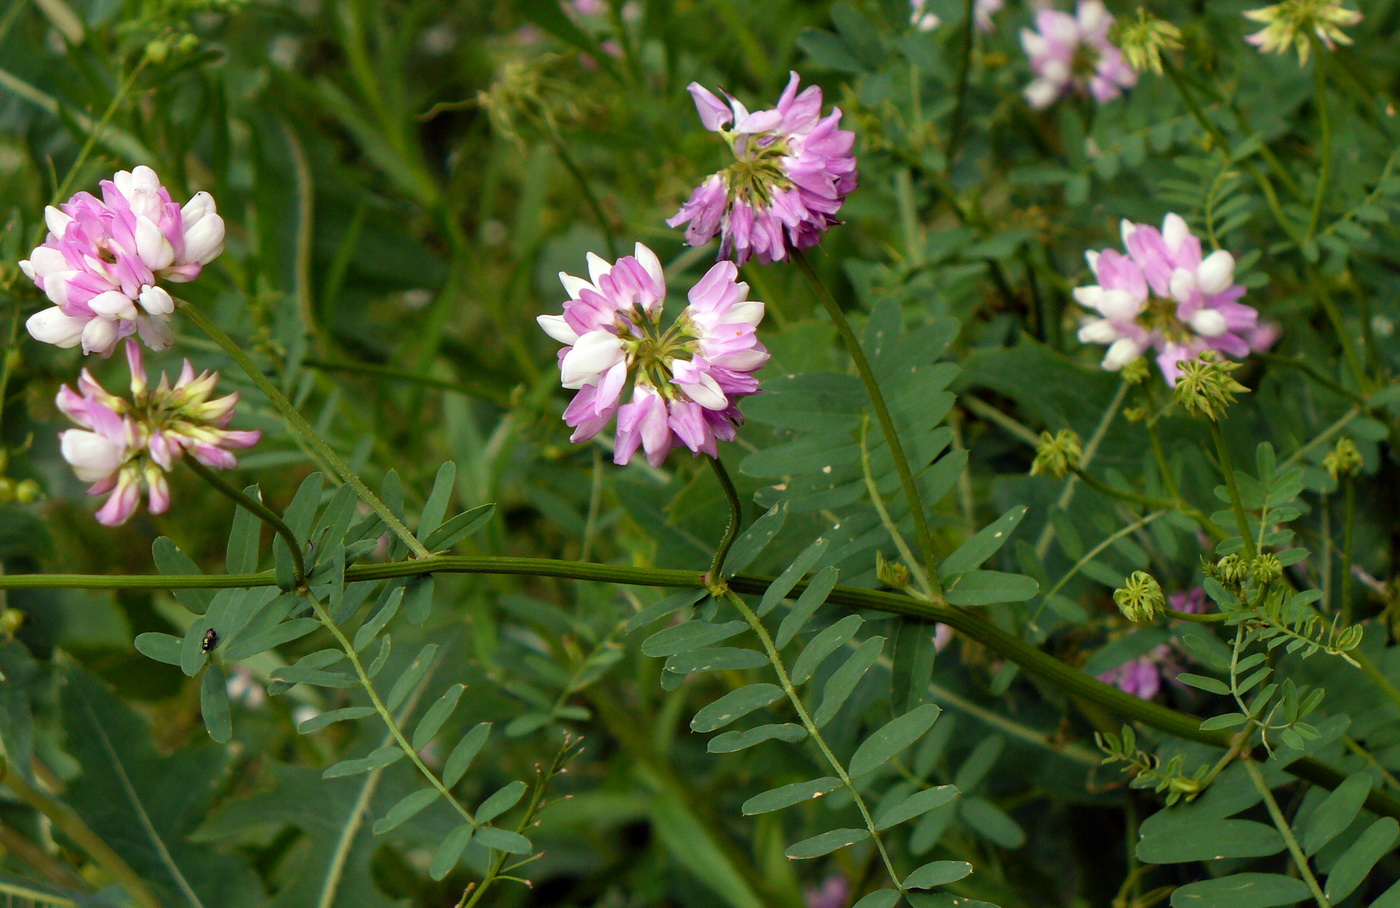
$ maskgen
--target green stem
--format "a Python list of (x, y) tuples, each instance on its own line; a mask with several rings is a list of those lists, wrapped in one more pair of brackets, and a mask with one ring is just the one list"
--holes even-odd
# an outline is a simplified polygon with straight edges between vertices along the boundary
[[(1129, 386), (1126, 381), (1120, 381), (1114, 396), (1101, 417), (1091, 437), (1083, 447), (1079, 463), (1079, 469), (1087, 470), (1095, 455), (1108, 429), (1124, 400)], [(1035, 551), (1038, 558), (1044, 560), (1054, 536), (1054, 524), (1048, 519), (1035, 544)], [(1055, 505), (1058, 510), (1065, 511), (1073, 500), (1077, 484), (1078, 472), (1067, 479)]]
[(1351, 625), (1352, 618), (1351, 588), (1355, 514), (1355, 482), (1348, 476), (1343, 480), (1345, 487), (1345, 506), (1342, 574), (1340, 584), (1340, 597), (1342, 620), (1344, 624)]
[(937, 597), (942, 595), (941, 583), (935, 565), (935, 552), (922, 501), (894, 423), (872, 369), (855, 334), (838, 303), (822, 282), (807, 258), (800, 250), (793, 250), (790, 254), (814, 292), (823, 304), (849, 352), (861, 380), (870, 398), (897, 472), (915, 524), (915, 532), (923, 554), (925, 569), (933, 595)]
[(237, 489), (209, 468), (191, 457), (185, 460), (188, 467), (207, 483), (261, 520), (275, 531), (287, 545), (293, 562), (295, 585), (298, 590), (305, 586), (306, 570), (299, 540), (281, 518), (258, 500)]
[(1227, 443), (1217, 421), (1209, 420), (1217, 454), (1234, 515), (1243, 544), (1246, 556), (1252, 561), (1257, 555), (1258, 551), (1250, 530), (1240, 491), (1234, 474), (1234, 470)]
[(104, 840), (91, 830), (69, 806), (51, 797), (32, 785), (6, 761), (0, 765), (0, 781), (19, 797), (51, 822), (89, 856), (111, 879), (124, 888), (136, 903), (144, 908), (161, 908), (161, 903), (150, 890), (143, 879)]
[(909, 567), (915, 583), (926, 598), (932, 598), (930, 585), (922, 566), (909, 548), (906, 542), (892, 518), (880, 494), (871, 469), (867, 440), (869, 423), (868, 418), (862, 418), (859, 442), (860, 448), (862, 472), (867, 491), (881, 521), (890, 535), (901, 557)]
[(965, 103), (968, 86), (975, 31), (975, 0), (966, 0), (965, 6), (966, 18), (957, 77), (956, 98), (949, 129), (949, 137), (946, 153), (945, 169), (951, 175), (962, 140), (965, 116)]
[[(868, 609), (924, 621), (945, 623), (1030, 673), (1078, 697), (1172, 735), (1226, 749), (1232, 741), (1224, 732), (1200, 730), (1200, 719), (1136, 697), (1092, 677), (1004, 631), (973, 611), (885, 591), (835, 586), (827, 601), (855, 609)], [(352, 566), (345, 571), (346, 583), (446, 573), (513, 575), (560, 578), (663, 588), (703, 588), (703, 574), (692, 570), (641, 568), (551, 559), (444, 555), (391, 563)], [(129, 589), (152, 590), (245, 588), (276, 586), (273, 572), (236, 575), (96, 575), (90, 574), (0, 575), (0, 589)], [(1292, 762), (1286, 769), (1298, 777), (1333, 789), (1347, 778), (1343, 771), (1308, 757)], [(774, 580), (769, 576), (736, 575), (728, 579), (730, 589), (742, 594), (762, 595)], [(1376, 813), (1400, 819), (1400, 798), (1373, 790), (1366, 805)], [(1362, 653), (1353, 650), (1363, 671), (1379, 684), (1385, 679)], [(1400, 704), (1400, 692), (1391, 685), (1387, 695)], [(800, 594), (807, 586), (804, 580), (795, 585), (793, 594)]]
[(1330, 294), (1320, 287), (1316, 269), (1309, 268), (1312, 285), (1315, 289), (1313, 294), (1323, 309), (1325, 314), (1337, 335), (1342, 348), (1344, 357), (1361, 394), (1366, 395), (1369, 386), (1361, 360), (1355, 349), (1353, 338), (1340, 312)]
[(1318, 42), (1313, 38), (1316, 81), (1316, 99), (1321, 137), (1321, 164), (1318, 177), (1318, 182), (1312, 202), (1305, 242), (1312, 242), (1319, 224), (1323, 200), (1328, 185), (1332, 163), (1332, 139), (1331, 120), (1326, 97), (1326, 83), (1324, 61), (1327, 56)]
[(1300, 846), (1292, 832), (1291, 827), (1272, 794), (1262, 774), (1251, 759), (1246, 758), (1242, 762), (1255, 788), (1263, 798), (1271, 818), (1284, 841), (1296, 867), (1320, 908), (1331, 908), (1331, 904), (1313, 874)]
[(380, 698), (355, 648), (317, 599), (312, 595), (304, 594), (303, 598), (310, 604), (318, 620), (332, 635), (346, 656), (355, 672), (360, 686), (366, 693), (373, 708), (380, 717), (394, 741), (429, 783), (462, 817), (467, 823), (476, 826), (477, 822), (470, 812), (455, 798), (441, 780), (423, 761), (416, 750), (404, 735), (395, 718)]
[[(1164, 69), (1195, 120), (1212, 138), (1227, 161), (1231, 161), (1227, 137), (1205, 114), (1189, 90), (1181, 73), (1171, 62), (1164, 60)], [(1274, 188), (1268, 177), (1247, 160), (1239, 164), (1256, 182), (1265, 196), (1266, 202), (1277, 222), (1297, 245), (1302, 245), (1303, 240), (1296, 227), (1283, 211)]]
[(317, 455), (327, 463), (340, 479), (351, 486), (357, 494), (399, 539), (403, 541), (416, 558), (425, 558), (432, 555), (413, 535), (403, 523), (365, 484), (350, 468), (348, 464), (333, 450), (283, 394), (262, 372), (243, 349), (226, 333), (197, 307), (183, 300), (177, 300), (177, 308), (187, 316), (231, 357), (244, 371), (291, 427)]
[(830, 748), (798, 695), (774, 642), (759, 618), (737, 594), (729, 593), (726, 598), (738, 610), (760, 641), (778, 678), (780, 686), (792, 705), (801, 723), (853, 800), (872, 839), (890, 880), (898, 886), (902, 880), (895, 868), (872, 816), (859, 790), (841, 762)]
[(722, 538), (716, 550), (709, 572), (706, 576), (709, 584), (721, 584), (723, 579), (722, 569), (724, 561), (738, 533), (742, 520), (742, 506), (734, 485), (726, 469), (718, 458), (706, 455), (706, 459), (714, 472), (724, 493), (729, 509), (728, 521)]

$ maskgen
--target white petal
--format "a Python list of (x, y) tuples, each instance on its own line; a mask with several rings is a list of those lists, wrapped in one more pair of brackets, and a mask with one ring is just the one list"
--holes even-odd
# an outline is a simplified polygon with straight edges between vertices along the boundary
[(1225, 317), (1216, 309), (1202, 308), (1188, 321), (1196, 333), (1203, 337), (1210, 338), (1215, 338), (1225, 334), (1228, 328)]
[(191, 227), (187, 226), (184, 233), (184, 242), (185, 246), (180, 264), (205, 264), (216, 258), (222, 253), (225, 236), (225, 224), (220, 216), (211, 212), (202, 218)]
[(765, 312), (765, 304), (758, 301), (745, 300), (735, 303), (724, 317), (723, 322), (727, 324), (743, 324), (758, 325), (763, 319)]
[(151, 315), (168, 315), (174, 312), (174, 300), (163, 287), (147, 285), (141, 290), (138, 298), (142, 308)]
[(85, 326), (82, 335), (82, 345), (85, 353), (92, 353), (107, 354), (112, 350), (117, 338), (116, 324), (115, 320), (97, 317), (90, 319)]
[(561, 283), (568, 294), (570, 299), (579, 299), (581, 291), (586, 288), (595, 289), (592, 284), (585, 280), (560, 271), (559, 276)]
[(1174, 213), (1169, 213), (1164, 220), (1162, 234), (1167, 247), (1173, 254), (1177, 251), (1185, 238), (1190, 235), (1190, 229), (1182, 217)]
[(1087, 263), (1096, 276), (1098, 272), (1097, 264), (1099, 259), (1100, 254), (1098, 251), (1090, 250), (1085, 251), (1085, 258)]
[(596, 286), (600, 278), (604, 275), (610, 272), (613, 265), (590, 251), (586, 256), (589, 268), (590, 280)]
[(634, 256), (656, 283), (659, 288), (665, 288), (665, 280), (664, 271), (658, 257), (646, 246), (639, 242), (635, 244)]
[(1234, 276), (1235, 260), (1229, 252), (1219, 249), (1206, 257), (1197, 270), (1197, 283), (1202, 292), (1211, 295), (1223, 292), (1232, 284)]
[(1113, 324), (1106, 319), (1097, 319), (1083, 323), (1078, 332), (1078, 339), (1083, 343), (1111, 344), (1120, 338), (1120, 332)]
[(136, 242), (138, 255), (151, 271), (159, 271), (170, 266), (174, 261), (174, 250), (169, 241), (156, 225), (146, 215), (137, 218), (136, 232)]
[(1058, 86), (1044, 79), (1037, 78), (1024, 90), (1024, 94), (1030, 106), (1035, 109), (1043, 109), (1049, 107), (1057, 99), (1059, 92)]
[(25, 269), (25, 273), (32, 278), (36, 277), (44, 277), (57, 272), (65, 271), (70, 269), (66, 259), (60, 251), (48, 246), (41, 246), (34, 249), (28, 262), (29, 268)]
[(1026, 54), (1031, 57), (1041, 57), (1046, 51), (1047, 45), (1046, 40), (1042, 35), (1029, 29), (1021, 29), (1021, 41)]
[(35, 313), (25, 323), (30, 334), (37, 340), (64, 348), (70, 348), (78, 345), (88, 320), (65, 315), (57, 306)]
[(578, 334), (572, 329), (562, 315), (541, 315), (536, 318), (537, 323), (552, 339), (567, 345), (573, 345), (579, 338)]
[(132, 300), (118, 291), (106, 291), (95, 296), (88, 302), (88, 306), (95, 312), (103, 316), (128, 319), (134, 319), (138, 313)]
[(95, 482), (109, 476), (120, 467), (125, 458), (125, 452), (122, 446), (98, 434), (84, 430), (72, 429), (60, 433), (61, 455), (72, 466), (77, 477), (84, 482)]
[(198, 192), (181, 208), (181, 217), (183, 226), (186, 231), (205, 217), (216, 212), (216, 207), (212, 196), (207, 192)]
[(698, 373), (693, 377), (699, 380), (681, 384), (678, 379), (676, 382), (693, 401), (706, 409), (713, 410), (724, 410), (730, 402), (714, 378), (705, 373)]
[(137, 329), (140, 337), (151, 350), (158, 352), (163, 351), (173, 345), (174, 336), (168, 317), (164, 316), (142, 316), (137, 318)]
[(1073, 296), (1078, 303), (1088, 308), (1098, 310), (1104, 294), (1103, 287), (1096, 285), (1090, 285), (1073, 289)]
[(1108, 318), (1115, 321), (1129, 321), (1136, 317), (1142, 310), (1145, 301), (1136, 299), (1132, 294), (1124, 290), (1104, 290), (1098, 306), (1099, 311)]
[(1189, 302), (1197, 289), (1196, 274), (1183, 268), (1176, 268), (1171, 275), (1169, 283), (1169, 292), (1172, 298), (1180, 302)]
[(1104, 369), (1111, 371), (1118, 371), (1141, 354), (1143, 347), (1137, 342), (1127, 337), (1122, 337), (1111, 344), (1101, 364)]
[(45, 220), (50, 232), (60, 239), (64, 237), (67, 227), (74, 219), (54, 206), (47, 206), (45, 210)]
[(566, 388), (576, 389), (588, 384), (597, 384), (600, 374), (625, 359), (621, 340), (610, 332), (602, 330), (595, 330), (582, 335), (561, 361), (561, 385)]
[(1136, 232), (1138, 225), (1130, 221), (1125, 218), (1120, 221), (1120, 232), (1124, 248), (1127, 249), (1130, 237)]

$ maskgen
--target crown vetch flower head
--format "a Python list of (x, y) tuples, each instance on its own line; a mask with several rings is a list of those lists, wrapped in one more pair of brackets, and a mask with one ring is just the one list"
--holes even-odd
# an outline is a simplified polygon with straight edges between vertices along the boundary
[(217, 398), (212, 397), (219, 373), (206, 372), (196, 375), (187, 359), (174, 386), (163, 372), (154, 390), (149, 387), (138, 343), (129, 338), (125, 344), (131, 375), (131, 400), (107, 392), (85, 368), (81, 371), (76, 392), (64, 384), (55, 403), (79, 428), (60, 432), (61, 453), (80, 480), (91, 483), (89, 495), (110, 495), (95, 517), (106, 526), (122, 525), (136, 511), (144, 485), (150, 513), (159, 514), (170, 508), (169, 489), (165, 473), (186, 454), (210, 468), (229, 469), (237, 463), (230, 450), (250, 447), (260, 439), (260, 432), (228, 429), (238, 397), (236, 393)]
[[(667, 329), (661, 325), (666, 288), (661, 263), (650, 249), (638, 243), (633, 254), (611, 263), (589, 253), (589, 280), (560, 273), (560, 279), (570, 296), (561, 315), (538, 316), (537, 322), (552, 338), (566, 345), (559, 354), (562, 385), (578, 391), (563, 415), (576, 443), (592, 438), (617, 416), (614, 462), (624, 465), (642, 447), (651, 466), (660, 466), (671, 449), (680, 447), (717, 456), (717, 440), (733, 440), (742, 421), (736, 399), (760, 392), (755, 373), (770, 357), (754, 330), (764, 315), (764, 303), (747, 299), (748, 284), (736, 281), (737, 267), (728, 261), (716, 263), (689, 292), (689, 305)], [(620, 402), (629, 382), (633, 389), (629, 403)]]
[(1109, 31), (1115, 20), (1100, 0), (1080, 0), (1074, 15), (1062, 11), (1043, 9), (1036, 13), (1036, 30), (1022, 29), (1021, 41), (1036, 77), (1024, 91), (1028, 103), (1035, 109), (1047, 108), (1062, 96), (1072, 93), (1090, 94), (1100, 103), (1109, 101), (1137, 83), (1137, 73), (1125, 62), (1122, 52), (1109, 40)]
[(736, 158), (735, 163), (706, 179), (667, 224), (674, 227), (686, 224), (686, 243), (700, 247), (717, 235), (721, 237), (720, 256), (743, 264), (755, 256), (762, 264), (785, 259), (790, 248), (800, 250), (816, 245), (829, 227), (841, 223), (834, 216), (857, 183), (856, 159), (853, 155), (854, 132), (837, 128), (842, 114), (838, 107), (822, 118), (822, 91), (814, 85), (798, 92), (799, 76), (794, 72), (775, 109), (749, 112), (742, 103), (728, 95), (727, 103), (697, 83), (688, 86), (704, 126), (725, 138)]
[(1334, 50), (1337, 43), (1349, 45), (1353, 42), (1341, 29), (1359, 23), (1363, 17), (1360, 12), (1347, 9), (1337, 0), (1284, 0), (1284, 2), (1243, 13), (1247, 18), (1267, 25), (1263, 30), (1247, 36), (1245, 40), (1266, 52), (1287, 53), (1290, 47), (1296, 48), (1301, 65), (1307, 63), (1314, 38), (1329, 50)]
[(60, 206), (46, 208), (47, 240), (19, 265), (55, 305), (28, 318), (27, 329), (38, 340), (65, 348), (81, 345), (85, 353), (111, 354), (119, 340), (137, 333), (153, 350), (165, 350), (174, 339), (168, 322), (175, 302), (161, 282), (181, 283), (196, 279), (204, 265), (222, 253), (225, 229), (211, 196), (201, 191), (182, 207), (173, 202), (153, 170), (143, 164), (101, 183), (102, 200), (82, 191)]
[(1259, 323), (1257, 310), (1238, 301), (1246, 290), (1234, 281), (1235, 258), (1222, 249), (1203, 257), (1201, 244), (1180, 215), (1168, 214), (1161, 229), (1124, 220), (1121, 225), (1126, 256), (1113, 249), (1085, 252), (1098, 284), (1076, 288), (1074, 298), (1097, 316), (1084, 322), (1077, 335), (1082, 342), (1108, 345), (1102, 368), (1117, 371), (1152, 347), (1158, 351), (1157, 362), (1168, 383), (1174, 386), (1181, 372), (1178, 362), (1192, 359), (1208, 348), (1236, 358), (1267, 347), (1278, 336), (1275, 327)]

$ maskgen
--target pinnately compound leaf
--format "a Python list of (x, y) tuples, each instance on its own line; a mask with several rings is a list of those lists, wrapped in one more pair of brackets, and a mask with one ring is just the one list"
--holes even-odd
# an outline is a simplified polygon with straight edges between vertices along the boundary
[(757, 611), (757, 615), (764, 616), (790, 593), (800, 580), (820, 559), (827, 549), (827, 541), (823, 538), (818, 538), (800, 554), (773, 582), (764, 593)]
[(801, 630), (816, 611), (825, 601), (835, 584), (838, 577), (838, 570), (834, 567), (826, 567), (813, 577), (790, 611), (780, 623), (775, 639), (775, 645), (780, 649), (785, 648)]
[(1027, 505), (1018, 505), (1010, 509), (999, 518), (981, 530), (946, 558), (939, 569), (941, 576), (950, 577), (978, 568), (1004, 545), (1027, 512)]
[(472, 824), (465, 824), (454, 829), (443, 838), (429, 865), (429, 876), (434, 880), (441, 880), (451, 871), (475, 833), (476, 829)]
[(1301, 843), (1305, 855), (1311, 856), (1351, 825), (1359, 813), (1372, 787), (1372, 778), (1365, 773), (1356, 773), (1349, 777), (1333, 790), (1312, 813), (1302, 830)]
[(876, 769), (919, 738), (931, 728), (941, 712), (936, 704), (924, 704), (891, 721), (868, 737), (856, 750), (849, 763), (849, 773), (854, 779)]
[(722, 569), (726, 577), (745, 570), (761, 552), (781, 529), (786, 519), (788, 511), (786, 503), (780, 503), (756, 520), (734, 543), (727, 556)]
[(437, 644), (430, 643), (424, 647), (396, 681), (385, 701), (385, 706), (391, 711), (396, 710), (413, 690), (429, 669), (438, 648)]
[(439, 792), (434, 788), (425, 788), (412, 793), (404, 797), (372, 825), (374, 835), (381, 835), (396, 828), (421, 811), (438, 798)]
[(374, 708), (369, 706), (353, 706), (319, 713), (312, 717), (298, 723), (296, 729), (299, 734), (308, 734), (312, 733), (337, 722), (364, 718), (375, 714)]
[(490, 722), (482, 722), (472, 728), (457, 744), (444, 765), (442, 780), (447, 787), (454, 786), (463, 776), (489, 736), (492, 725)]
[(766, 683), (757, 683), (740, 688), (724, 695), (699, 710), (689, 725), (694, 732), (706, 733), (720, 729), (741, 717), (781, 699), (784, 693), (778, 686)]
[(746, 816), (756, 815), (782, 809), (820, 797), (841, 787), (841, 781), (835, 777), (823, 777), (812, 781), (793, 783), (763, 792), (748, 799), (741, 807), (741, 812)]
[(900, 901), (901, 893), (895, 889), (881, 889), (868, 894), (858, 901), (852, 908), (895, 908)]
[(527, 854), (533, 849), (529, 840), (521, 834), (496, 827), (479, 827), (475, 837), (477, 843), (493, 849), (511, 854)]
[(863, 641), (842, 665), (833, 672), (823, 688), (822, 701), (812, 715), (813, 723), (821, 729), (834, 718), (861, 680), (878, 659), (883, 649), (885, 637), (876, 636)]
[(755, 650), (729, 647), (710, 647), (682, 653), (669, 657), (664, 666), (665, 671), (682, 675), (701, 672), (748, 669), (760, 667), (768, 664), (768, 659), (764, 654)]
[(798, 842), (789, 847), (785, 853), (788, 858), (796, 860), (816, 858), (865, 840), (870, 836), (869, 830), (862, 828), (840, 828), (823, 833)]
[(792, 665), (790, 674), (793, 684), (800, 685), (809, 680), (823, 661), (854, 636), (864, 622), (859, 615), (848, 615), (816, 634), (807, 644)]
[(972, 864), (961, 861), (944, 860), (931, 862), (923, 865), (906, 876), (902, 884), (907, 888), (927, 889), (948, 884), (964, 878), (973, 872)]
[(696, 619), (682, 624), (666, 627), (647, 638), (641, 645), (642, 654), (656, 658), (662, 658), (712, 645), (732, 637), (747, 630), (748, 626), (744, 621), (734, 621), (717, 624)]
[(1174, 890), (1171, 900), (1172, 908), (1261, 908), (1290, 905), (1309, 899), (1310, 892), (1306, 884), (1298, 879), (1277, 874), (1255, 873), (1244, 873), (1191, 883)]
[(1389, 853), (1400, 833), (1400, 825), (1393, 817), (1382, 817), (1372, 823), (1336, 861), (1331, 870), (1323, 892), (1334, 905), (1353, 892), (1380, 859)]
[(729, 753), (741, 750), (769, 740), (779, 740), (789, 743), (794, 743), (806, 737), (807, 731), (802, 726), (790, 723), (762, 725), (749, 730), (726, 732), (716, 736), (707, 743), (707, 750), (711, 753)]
[(517, 780), (506, 784), (484, 800), (477, 809), (475, 816), (478, 823), (484, 824), (490, 822), (515, 805), (528, 789), (525, 782)]
[(413, 733), (412, 744), (415, 750), (420, 750), (427, 746), (456, 707), (465, 685), (459, 683), (450, 686), (426, 712)]
[(954, 785), (943, 785), (915, 793), (877, 814), (874, 819), (877, 829), (884, 830), (914, 818), (951, 801), (959, 795), (959, 791)]

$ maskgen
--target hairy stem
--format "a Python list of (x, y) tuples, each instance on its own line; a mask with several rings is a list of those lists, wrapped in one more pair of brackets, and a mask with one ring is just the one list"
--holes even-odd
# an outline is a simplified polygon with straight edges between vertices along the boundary
[(177, 308), (187, 316), (231, 357), (244, 371), (291, 427), (319, 457), (323, 459), (340, 479), (351, 486), (361, 499), (409, 549), (417, 559), (427, 557), (431, 554), (408, 529), (350, 468), (271, 381), (262, 372), (243, 349), (226, 333), (197, 307), (178, 299)]

